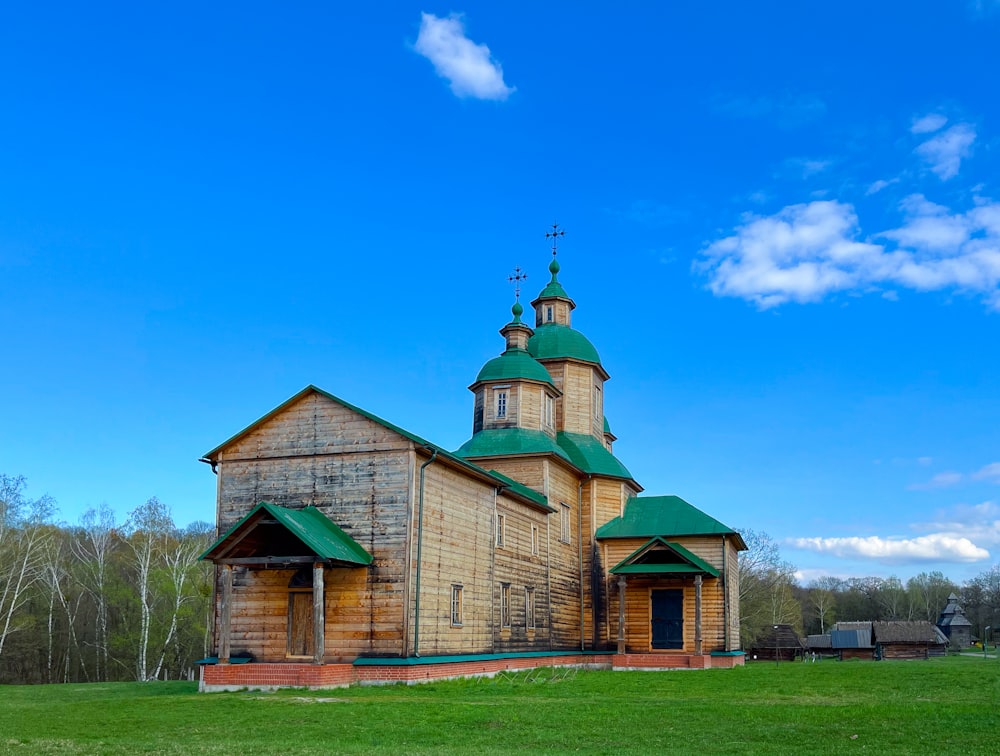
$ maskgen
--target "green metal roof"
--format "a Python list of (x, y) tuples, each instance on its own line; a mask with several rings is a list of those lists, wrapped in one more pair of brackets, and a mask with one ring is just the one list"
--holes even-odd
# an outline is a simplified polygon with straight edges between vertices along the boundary
[(557, 280), (553, 279), (539, 294), (538, 299), (558, 297), (564, 299), (569, 299), (569, 297), (562, 286)]
[(612, 434), (611, 430), (610, 425), (606, 416), (605, 415), (603, 422), (603, 432), (606, 434)]
[(504, 428), (500, 429), (486, 429), (478, 432), (454, 453), (460, 457), (472, 458), (529, 454), (552, 454), (565, 460), (585, 473), (632, 480), (632, 476), (620, 461), (612, 455), (600, 441), (590, 435), (559, 432), (555, 440), (542, 431), (520, 428)]
[(738, 533), (677, 496), (657, 496), (653, 497), (632, 497), (626, 503), (623, 515), (615, 518), (599, 528), (596, 532), (597, 539), (610, 538), (699, 535), (735, 535), (739, 539), (738, 546), (743, 543)]
[(486, 363), (480, 371), (476, 379), (476, 383), (484, 381), (526, 379), (546, 383), (554, 386), (551, 376), (542, 364), (536, 361), (527, 351), (517, 348), (511, 348)]
[(225, 547), (230, 538), (245, 528), (252, 527), (263, 510), (283, 526), (317, 556), (321, 559), (364, 566), (370, 564), (373, 558), (368, 552), (318, 509), (311, 506), (300, 509), (290, 509), (265, 502), (261, 502), (206, 551), (200, 559), (212, 559), (227, 551)]
[[(677, 543), (667, 541), (660, 537), (654, 537), (610, 570), (611, 574), (706, 574), (712, 577), (718, 577), (719, 571), (710, 564)], [(646, 563), (638, 561), (652, 550), (657, 544), (663, 547), (670, 552), (683, 561), (675, 563)]]
[(559, 447), (553, 438), (541, 431), (521, 428), (484, 429), (476, 433), (454, 453), (460, 457), (469, 458), (526, 454), (555, 454), (570, 463), (574, 462), (565, 451)]
[(588, 434), (580, 434), (560, 432), (557, 435), (557, 442), (577, 467), (587, 473), (633, 480), (632, 476), (622, 463), (599, 441), (595, 437)]
[(549, 504), (546, 496), (509, 477), (502, 474), (495, 470), (488, 471), (496, 477), (506, 482), (506, 487), (523, 497), (531, 500), (547, 511), (552, 512), (558, 511)]
[(600, 364), (600, 358), (596, 349), (584, 335), (568, 326), (557, 323), (544, 323), (537, 326), (533, 335), (529, 338), (527, 346), (528, 352), (537, 360), (561, 358), (571, 358), (593, 363)]

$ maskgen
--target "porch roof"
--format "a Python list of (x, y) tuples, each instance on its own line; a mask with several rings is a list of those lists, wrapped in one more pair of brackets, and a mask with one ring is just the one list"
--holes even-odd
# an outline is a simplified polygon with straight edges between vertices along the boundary
[[(711, 565), (676, 542), (669, 542), (660, 537), (654, 537), (611, 569), (610, 574), (702, 574), (717, 578), (720, 572)], [(664, 561), (663, 554), (670, 561)]]
[(310, 506), (300, 509), (290, 509), (261, 501), (256, 507), (213, 544), (200, 558), (222, 563), (291, 563), (308, 559), (314, 559), (364, 567), (374, 559), (367, 551), (317, 508)]

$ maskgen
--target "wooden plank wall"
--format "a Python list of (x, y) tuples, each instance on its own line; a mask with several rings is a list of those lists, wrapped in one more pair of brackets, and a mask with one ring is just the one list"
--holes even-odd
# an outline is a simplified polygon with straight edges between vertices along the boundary
[(407, 540), (407, 512), (410, 505), (413, 456), (408, 440), (320, 394), (308, 394), (220, 453), (218, 517), (219, 533), (225, 532), (261, 500), (292, 508), (315, 505), (376, 558), (372, 566), (364, 571), (364, 584), (351, 580), (355, 594), (346, 602), (361, 605), (370, 617), (361, 642), (354, 635), (362, 631), (352, 619), (348, 627), (338, 628), (336, 618), (330, 618), (326, 629), (332, 643), (337, 634), (351, 634), (351, 651), (379, 654), (400, 654), (403, 641), (403, 602), (405, 591), (405, 547)]
[(729, 608), (728, 617), (728, 626), (726, 650), (729, 651), (741, 649), (740, 634), (740, 597), (739, 574), (738, 553), (731, 538), (727, 537), (725, 541), (725, 557), (723, 577), (727, 600)]
[[(492, 653), (493, 633), (492, 613), (494, 488), (454, 470), (439, 460), (425, 469), (422, 559), (420, 595), (419, 653), (423, 656), (443, 654)], [(461, 627), (451, 627), (451, 587), (454, 583), (463, 585), (464, 621)], [(417, 510), (414, 506), (410, 580), (416, 592)], [(414, 625), (415, 595), (409, 608), (411, 633)]]

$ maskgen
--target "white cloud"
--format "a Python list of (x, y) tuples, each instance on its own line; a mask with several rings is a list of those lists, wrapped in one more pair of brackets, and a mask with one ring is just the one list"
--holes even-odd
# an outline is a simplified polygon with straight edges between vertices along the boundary
[(934, 561), (967, 563), (988, 559), (991, 553), (976, 545), (967, 538), (944, 533), (933, 533), (923, 536), (906, 539), (894, 539), (875, 536), (863, 537), (797, 538), (789, 539), (788, 544), (794, 548), (850, 559), (870, 559), (885, 564), (899, 564)]
[(973, 478), (979, 480), (988, 480), (991, 482), (1000, 484), (1000, 462), (995, 462), (986, 465), (977, 472), (973, 474)]
[(767, 309), (787, 302), (814, 302), (839, 291), (897, 286), (918, 291), (953, 289), (981, 293), (992, 307), (1000, 310), (1000, 204), (983, 199), (968, 213), (959, 213), (927, 201), (922, 195), (913, 195), (902, 201), (903, 225), (877, 235), (890, 243), (879, 244), (862, 238), (859, 220), (853, 205), (836, 201), (817, 201), (787, 206), (771, 216), (748, 215), (734, 234), (707, 245), (695, 267), (708, 275), (710, 289), (717, 295), (740, 297)]
[(440, 18), (432, 14), (422, 13), (420, 30), (414, 47), (415, 51), (432, 62), (438, 75), (448, 80), (453, 93), (460, 97), (472, 97), (480, 99), (505, 100), (515, 90), (504, 83), (501, 64), (492, 58), (489, 48), (484, 44), (476, 44), (466, 36), (461, 16), (453, 14), (446, 18)]
[(936, 520), (925, 523), (917, 523), (911, 526), (916, 532), (930, 532), (944, 534), (957, 538), (965, 538), (984, 546), (1000, 546), (1000, 509), (994, 501), (986, 501), (976, 505), (959, 504), (945, 512), (939, 512)]
[(917, 147), (915, 152), (941, 180), (947, 180), (957, 175), (959, 170), (962, 159), (971, 156), (971, 148), (976, 136), (976, 132), (973, 126), (967, 123), (959, 123), (938, 134)]
[(928, 466), (932, 464), (933, 458), (929, 456), (924, 456), (917, 458), (917, 464), (921, 466)]
[(877, 193), (891, 185), (899, 182), (898, 177), (890, 180), (877, 180), (870, 185), (866, 191), (866, 195), (871, 195)]
[(952, 486), (961, 482), (965, 478), (961, 473), (954, 471), (945, 471), (934, 475), (928, 482), (919, 484), (914, 484), (908, 487), (911, 490), (925, 490), (938, 489)]
[(858, 222), (852, 206), (835, 201), (815, 201), (810, 203), (789, 206), (769, 217), (750, 216), (734, 235), (712, 243), (705, 249), (700, 267), (710, 271), (710, 288), (718, 295), (735, 296), (751, 300), (764, 308), (790, 301), (803, 302), (817, 301), (830, 292), (852, 288), (863, 282), (870, 267), (877, 266), (882, 250), (879, 246), (855, 241)]
[(911, 133), (918, 134), (932, 133), (939, 130), (946, 124), (948, 119), (944, 116), (940, 114), (932, 113), (919, 118), (915, 118), (910, 129)]

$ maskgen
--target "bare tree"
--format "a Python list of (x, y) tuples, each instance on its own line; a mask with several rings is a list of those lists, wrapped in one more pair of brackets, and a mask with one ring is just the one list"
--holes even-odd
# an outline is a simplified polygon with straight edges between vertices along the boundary
[(103, 502), (98, 509), (88, 509), (81, 518), (81, 527), (72, 543), (72, 549), (80, 564), (83, 574), (83, 586), (93, 598), (95, 609), (95, 641), (96, 647), (95, 680), (107, 680), (109, 673), (109, 635), (107, 581), (107, 573), (115, 538), (115, 521), (113, 510)]
[(153, 679), (148, 661), (148, 656), (154, 611), (153, 574), (164, 554), (166, 540), (173, 528), (173, 522), (167, 507), (153, 496), (130, 513), (126, 526), (127, 536), (125, 542), (131, 550), (136, 589), (140, 605), (140, 624), (135, 671), (137, 680), (142, 681)]
[(15, 619), (28, 597), (28, 589), (40, 578), (43, 560), (43, 546), (50, 533), (46, 528), (46, 523), (54, 510), (54, 502), (48, 495), (32, 501), (24, 499), (23, 492), (26, 483), (23, 476), (13, 477), (0, 474), (0, 582), (2, 586), (0, 593), (0, 657), (8, 637), (20, 628)]
[(781, 559), (778, 546), (769, 535), (763, 532), (745, 529), (740, 532), (749, 549), (739, 553), (741, 643), (746, 647), (752, 646), (761, 633), (775, 623), (798, 624), (801, 618), (801, 611), (792, 594), (791, 588), (794, 582), (794, 567)]

